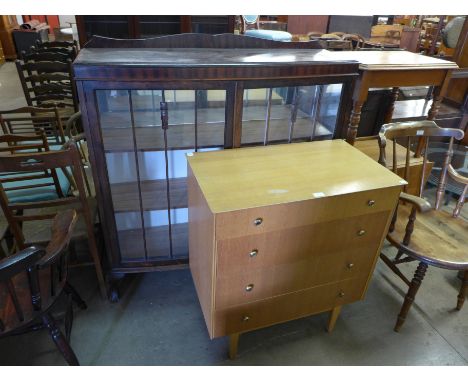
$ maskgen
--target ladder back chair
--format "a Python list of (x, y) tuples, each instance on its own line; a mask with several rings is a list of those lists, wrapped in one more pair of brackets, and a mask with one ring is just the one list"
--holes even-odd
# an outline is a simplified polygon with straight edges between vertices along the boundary
[(45, 61), (23, 62), (16, 59), (16, 64), (17, 70), (28, 106), (42, 107), (47, 105), (52, 106), (57, 106), (61, 108), (70, 108), (74, 112), (78, 111), (78, 104), (75, 86), (73, 82), (71, 59), (66, 62), (52, 61)]
[[(48, 241), (50, 221), (58, 212), (71, 205), (80, 215), (74, 235), (74, 240), (87, 239), (89, 249), (96, 273), (100, 292), (104, 299), (107, 294), (103, 272), (94, 230), (94, 223), (97, 218), (97, 206), (94, 198), (86, 195), (84, 179), (85, 174), (81, 158), (75, 143), (72, 139), (63, 146), (63, 150), (33, 153), (25, 153), (2, 156), (0, 162), (0, 174), (44, 172), (55, 168), (57, 172), (62, 169), (69, 169), (76, 189), (74, 193), (69, 193), (60, 198), (43, 198), (38, 200), (27, 198), (16, 193), (13, 199), (7, 188), (4, 181), (0, 175), (0, 203), (17, 247), (21, 249), (33, 244), (41, 244)], [(25, 185), (23, 190), (28, 189), (28, 197), (32, 197), (39, 192), (36, 187), (33, 195)], [(32, 223), (38, 220), (42, 221), (40, 225)]]
[[(86, 304), (68, 281), (68, 263), (67, 248), (78, 216), (74, 210), (66, 210), (57, 215), (54, 219), (51, 229), (51, 239), (45, 248), (34, 246), (26, 248), (11, 256), (0, 260), (0, 339), (6, 337), (44, 328), (48, 329), (50, 335), (56, 346), (69, 365), (79, 365), (78, 359), (70, 345), (70, 339), (73, 320), (73, 301), (82, 309), (87, 309)], [(66, 296), (67, 300), (65, 315), (65, 336), (61, 331), (51, 311), (62, 296)]]
[[(386, 265), (407, 284), (409, 288), (395, 326), (394, 330), (398, 332), (403, 325), (425, 275), (429, 265), (449, 270), (468, 271), (468, 222), (439, 209), (443, 198), (447, 177), (447, 173), (464, 181), (450, 165), (453, 153), (454, 140), (461, 140), (464, 134), (462, 130), (445, 128), (440, 128), (434, 121), (420, 121), (416, 122), (392, 123), (383, 125), (378, 138), (380, 149), (379, 163), (386, 166), (386, 146), (388, 138), (392, 140), (394, 159), (391, 167), (395, 173), (397, 168), (395, 151), (397, 145), (396, 141), (400, 139), (404, 140), (406, 145), (406, 161), (404, 178), (409, 180), (410, 172), (410, 160), (413, 153), (411, 149), (416, 145), (424, 156), (420, 182), (419, 195), (410, 195), (402, 192), (390, 226), (387, 238), (391, 245), (397, 249), (396, 257), (392, 260), (382, 252), (380, 256)], [(436, 194), (436, 200), (434, 208), (422, 196), (426, 181), (425, 177), (428, 158), (429, 138), (448, 138), (449, 142)], [(412, 280), (407, 279), (397, 265), (418, 260), (418, 265)], [(457, 309), (461, 310), (467, 291), (467, 278), (466, 273), (457, 299)]]
[(78, 52), (78, 44), (76, 40), (70, 41), (44, 41), (36, 40), (36, 49), (47, 50), (53, 52), (70, 53), (71, 57), (70, 57), (73, 61)]

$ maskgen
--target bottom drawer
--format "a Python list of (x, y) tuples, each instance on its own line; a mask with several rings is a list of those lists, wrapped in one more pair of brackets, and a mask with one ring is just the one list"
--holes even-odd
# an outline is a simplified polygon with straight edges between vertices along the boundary
[(215, 311), (214, 324), (214, 333), (211, 333), (211, 338), (218, 337), (240, 332), (248, 331), (260, 328), (330, 310), (334, 307), (337, 306), (360, 300), (365, 290), (367, 277), (359, 277), (308, 289), (246, 304), (226, 309)]

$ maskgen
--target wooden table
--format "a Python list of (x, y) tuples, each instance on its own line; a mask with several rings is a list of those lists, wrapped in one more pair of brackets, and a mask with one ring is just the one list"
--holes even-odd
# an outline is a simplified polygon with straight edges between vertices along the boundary
[(391, 123), (395, 101), (398, 96), (398, 88), (404, 86), (434, 86), (433, 97), (433, 102), (428, 114), (428, 119), (433, 121), (437, 114), (443, 97), (447, 89), (452, 70), (459, 68), (455, 63), (437, 58), (429, 57), (405, 51), (322, 51), (325, 58), (356, 60), (360, 63), (359, 68), (360, 75), (355, 84), (352, 98), (353, 104), (346, 136), (349, 143), (354, 145), (361, 114), (361, 110), (366, 100), (370, 88), (381, 88), (392, 87), (392, 101), (385, 117), (384, 123)]
[(333, 140), (198, 153), (188, 155), (189, 171), (188, 182), (190, 267), (210, 337), (230, 335), (230, 356), (235, 357), (240, 333), (323, 312), (330, 312), (328, 331), (333, 329), (342, 305), (363, 299), (401, 190), (406, 182), (399, 177), (342, 140)]

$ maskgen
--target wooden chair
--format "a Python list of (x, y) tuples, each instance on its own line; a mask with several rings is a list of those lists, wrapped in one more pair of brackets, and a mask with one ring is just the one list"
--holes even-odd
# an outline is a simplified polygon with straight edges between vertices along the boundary
[[(22, 63), (20, 60), (16, 60), (16, 66), (26, 100), (28, 105), (37, 107), (52, 106), (57, 106), (61, 108), (61, 115), (67, 114), (66, 118), (74, 112), (79, 111), (76, 90), (72, 80), (72, 69), (70, 59), (66, 63), (57, 61), (39, 61)], [(73, 111), (66, 113), (65, 108), (69, 108)]]
[(38, 107), (28, 106), (15, 109), (0, 111), (0, 125), (4, 134), (19, 135), (44, 133), (46, 136), (50, 145), (59, 145), (59, 147), (66, 142), (65, 132), (59, 110), (56, 106), (48, 107)]
[(350, 41), (352, 45), (352, 49), (355, 50), (359, 50), (364, 47), (365, 43), (365, 39), (361, 36), (358, 34), (346, 34), (342, 36), (342, 40), (346, 41)]
[[(78, 216), (74, 210), (68, 210), (60, 213), (54, 219), (51, 230), (51, 239), (45, 248), (34, 246), (25, 248), (14, 255), (0, 259), (0, 338), (15, 335), (42, 328), (47, 328), (57, 348), (62, 354), (69, 365), (79, 365), (76, 355), (70, 345), (70, 338), (73, 321), (73, 307), (71, 303), (75, 302), (82, 309), (86, 309), (86, 304), (67, 280), (68, 273), (67, 254), (67, 248)], [(55, 304), (60, 300), (62, 296), (67, 296), (67, 304), (65, 316), (65, 335), (63, 334), (51, 312)]]
[[(429, 265), (451, 270), (468, 271), (468, 242), (467, 238), (468, 222), (456, 218), (450, 214), (439, 210), (446, 183), (447, 173), (462, 182), (467, 182), (466, 178), (460, 177), (450, 165), (453, 152), (453, 141), (463, 139), (464, 132), (457, 129), (440, 128), (432, 121), (419, 121), (418, 122), (392, 123), (383, 125), (379, 135), (380, 156), (379, 162), (386, 167), (386, 145), (387, 139), (392, 139), (394, 153), (396, 149), (396, 143), (397, 139), (403, 139), (407, 148), (406, 155), (405, 178), (409, 179), (409, 173), (412, 143), (417, 143), (417, 151), (424, 152), (423, 169), (420, 176), (424, 177), (427, 160), (429, 139), (433, 137), (438, 138), (449, 138), (450, 140), (437, 190), (435, 209), (421, 196), (424, 189), (425, 180), (421, 178), (419, 196), (411, 195), (402, 192), (400, 196), (400, 202), (395, 211), (387, 237), (389, 243), (399, 251), (393, 261), (382, 252), (380, 256), (384, 263), (388, 266), (407, 284), (409, 288), (395, 326), (394, 330), (399, 331), (404, 322)], [(418, 260), (419, 264), (412, 280), (408, 280), (396, 265)], [(463, 283), (458, 296), (457, 310), (461, 309), (466, 296), (468, 280), (465, 271)], [(393, 170), (396, 171), (397, 165), (394, 159)]]
[[(48, 241), (48, 235), (51, 219), (66, 206), (71, 205), (81, 214), (73, 237), (74, 240), (87, 238), (89, 249), (96, 271), (100, 291), (103, 298), (107, 295), (106, 288), (97, 244), (94, 232), (94, 223), (97, 217), (97, 207), (95, 199), (86, 195), (83, 177), (85, 175), (80, 155), (74, 141), (70, 139), (64, 146), (62, 150), (34, 153), (25, 153), (2, 156), (0, 162), (0, 203), (17, 247), (23, 249), (32, 244), (40, 244)], [(67, 193), (64, 197), (33, 199), (34, 195), (42, 191), (37, 186), (31, 196), (30, 189), (27, 184), (20, 189), (12, 190), (5, 189), (5, 178), (1, 174), (21, 173), (26, 177), (32, 173), (51, 171), (53, 169), (69, 169), (76, 189), (75, 193)], [(33, 220), (42, 220), (41, 225), (33, 224)], [(24, 192), (29, 189), (28, 194), (18, 194), (18, 191)], [(13, 195), (11, 191), (16, 191)]]
[(270, 40), (279, 41), (292, 41), (292, 35), (288, 32), (276, 30), (260, 29), (259, 22), (259, 15), (241, 15), (242, 22), (242, 26), (243, 34), (253, 37), (262, 38)]

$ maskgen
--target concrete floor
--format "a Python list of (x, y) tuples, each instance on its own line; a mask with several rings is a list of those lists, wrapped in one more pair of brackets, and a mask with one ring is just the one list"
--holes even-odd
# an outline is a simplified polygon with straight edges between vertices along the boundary
[[(468, 365), (468, 306), (461, 312), (454, 311), (460, 282), (456, 277), (456, 273), (430, 267), (405, 324), (400, 333), (393, 332), (393, 327), (406, 291), (403, 283), (379, 260), (368, 290), (365, 300), (344, 307), (333, 334), (325, 331), (328, 314), (322, 314), (243, 334), (240, 339), (238, 359), (231, 361), (227, 359), (228, 338), (209, 339), (190, 273), (188, 269), (129, 276), (125, 278), (121, 288), (122, 296), (120, 303), (112, 304), (100, 298), (92, 266), (71, 269), (71, 282), (88, 303), (88, 310), (76, 311), (71, 343), (82, 365)], [(0, 365), (66, 365), (64, 361), (45, 330), (0, 340)], [(13, 64), (9, 63), (0, 67), (0, 109), (18, 107), (25, 104)], [(402, 266), (406, 276), (411, 277), (415, 267), (415, 263)]]

